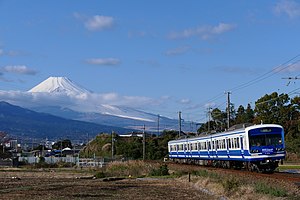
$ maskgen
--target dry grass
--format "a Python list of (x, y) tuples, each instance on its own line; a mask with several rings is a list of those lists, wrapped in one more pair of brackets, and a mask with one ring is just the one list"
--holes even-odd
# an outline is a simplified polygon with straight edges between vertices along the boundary
[[(127, 179), (115, 181), (104, 182), (100, 179), (75, 179), (78, 175), (74, 170), (68, 171), (46, 171), (42, 170), (26, 171), (26, 172), (18, 170), (19, 171), (0, 171), (0, 199), (31, 199), (29, 200), (42, 199), (122, 199), (126, 200), (139, 199), (149, 200), (156, 199), (162, 199), (166, 200), (171, 199), (216, 199), (196, 189), (187, 183), (183, 184), (179, 181), (172, 179), (145, 178), (139, 179)], [(14, 179), (11, 177), (19, 177), (19, 179)], [(92, 173), (87, 172), (87, 175)], [(82, 177), (84, 173), (80, 174)]]
[(104, 172), (108, 174), (108, 176), (128, 177), (128, 176), (133, 177), (142, 177), (146, 176), (154, 169), (159, 168), (160, 165), (157, 163), (147, 163), (143, 161), (135, 161), (119, 162), (118, 161), (110, 163), (105, 167)]

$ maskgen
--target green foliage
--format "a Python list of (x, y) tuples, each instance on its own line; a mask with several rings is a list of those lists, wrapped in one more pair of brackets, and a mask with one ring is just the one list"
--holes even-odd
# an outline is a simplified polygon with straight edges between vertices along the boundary
[(286, 197), (287, 195), (287, 191), (286, 191), (282, 188), (277, 188), (273, 187), (261, 182), (257, 182), (259, 183), (256, 183), (254, 187), (255, 187), (255, 191), (259, 193), (273, 195), (271, 196), (282, 197)]
[[(114, 156), (116, 157), (128, 159), (142, 159), (143, 155), (143, 139), (140, 137), (121, 137), (115, 134), (114, 137)], [(159, 136), (152, 135), (152, 136), (147, 135), (146, 140), (146, 159), (155, 160), (163, 159), (168, 153), (168, 142), (173, 139), (177, 138), (177, 131), (165, 131)], [(111, 157), (111, 135), (107, 134), (100, 134), (83, 149), (80, 153), (80, 157), (91, 157), (92, 155), (109, 158)]]
[(256, 116), (254, 120), (255, 123), (259, 123), (263, 120), (263, 123), (269, 123), (280, 124), (284, 125), (289, 119), (289, 115), (291, 110), (289, 109), (290, 105), (288, 103), (290, 99), (289, 98), (287, 94), (282, 94), (278, 95), (278, 94), (279, 93), (275, 92), (269, 95), (267, 94), (263, 97), (259, 99), (255, 102), (256, 105), (255, 110)]
[(235, 124), (250, 123), (252, 123), (254, 118), (254, 111), (252, 109), (250, 104), (248, 104), (246, 110), (241, 104), (239, 107), (236, 113)]
[(238, 179), (234, 178), (235, 177), (232, 177), (228, 178), (224, 178), (226, 179), (221, 182), (223, 187), (224, 188), (226, 192), (230, 192), (236, 190), (241, 184)]
[(40, 157), (39, 159), (39, 163), (45, 163), (45, 158), (44, 157)]
[(96, 178), (105, 178), (106, 176), (106, 174), (102, 171), (100, 171), (98, 172), (94, 175)]
[(80, 157), (93, 157), (95, 154), (95, 156), (104, 157), (110, 157), (111, 155), (111, 135), (109, 134), (99, 134), (91, 141), (86, 145), (84, 149), (80, 151)]
[(158, 169), (154, 169), (148, 174), (151, 176), (165, 176), (169, 175), (169, 170), (167, 165), (161, 165)]
[[(55, 149), (62, 149), (67, 148), (67, 147), (72, 149), (72, 144), (70, 140), (68, 139), (64, 139), (66, 140), (57, 141), (57, 142), (53, 144), (52, 148)], [(39, 150), (41, 150), (40, 148)]]

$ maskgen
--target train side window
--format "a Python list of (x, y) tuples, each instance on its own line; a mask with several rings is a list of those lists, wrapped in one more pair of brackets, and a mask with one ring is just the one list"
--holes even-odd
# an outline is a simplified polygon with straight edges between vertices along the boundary
[(234, 138), (234, 142), (235, 148), (238, 148), (238, 139), (236, 138)]
[(205, 141), (204, 143), (204, 149), (206, 150), (207, 149), (207, 145)]
[(238, 136), (237, 141), (237, 148), (240, 148), (240, 140)]

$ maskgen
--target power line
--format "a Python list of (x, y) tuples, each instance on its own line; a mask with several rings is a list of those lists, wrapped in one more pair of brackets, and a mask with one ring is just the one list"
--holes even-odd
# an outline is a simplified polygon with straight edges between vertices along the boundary
[[(270, 77), (277, 73), (278, 73), (292, 66), (300, 61), (300, 60), (298, 60), (286, 66), (285, 65), (294, 60), (298, 57), (300, 56), (300, 54), (298, 54), (298, 55), (280, 65), (269, 71), (261, 75), (260, 76), (245, 83), (235, 87), (231, 89), (231, 91), (235, 91), (243, 89), (257, 83)], [(286, 67), (283, 67), (284, 66)]]

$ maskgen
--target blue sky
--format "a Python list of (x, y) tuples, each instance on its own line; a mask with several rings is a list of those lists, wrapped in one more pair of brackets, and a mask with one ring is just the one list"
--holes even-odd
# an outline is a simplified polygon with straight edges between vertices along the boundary
[[(236, 106), (251, 104), (264, 95), (272, 92), (287, 93), (296, 90), (289, 95), (295, 96), (300, 83), (296, 81), (289, 84), (283, 77), (294, 77), (300, 74), (299, 56), (300, 52), (300, 1), (287, 0), (243, 1), (201, 1), (195, 0), (185, 1), (181, 0), (123, 1), (119, 0), (101, 1), (28, 1), (0, 0), (0, 90), (19, 91), (27, 91), (50, 76), (65, 76), (84, 87), (96, 93), (112, 95), (116, 104), (130, 106), (154, 113), (176, 118), (178, 111), (182, 111), (183, 118), (196, 121), (205, 121), (207, 105), (224, 110), (226, 99), (224, 91), (232, 91), (231, 100)], [(234, 89), (254, 79), (242, 89)], [(121, 102), (127, 97), (133, 101)]]

